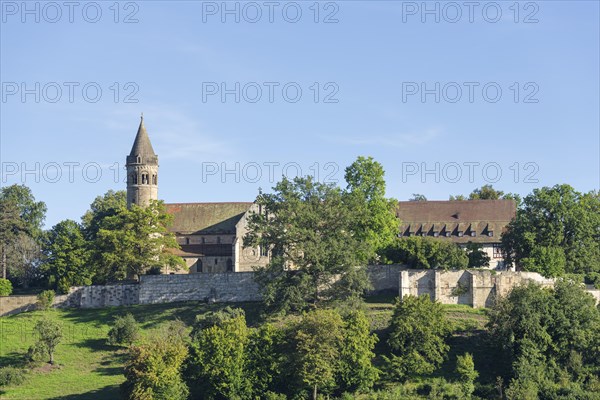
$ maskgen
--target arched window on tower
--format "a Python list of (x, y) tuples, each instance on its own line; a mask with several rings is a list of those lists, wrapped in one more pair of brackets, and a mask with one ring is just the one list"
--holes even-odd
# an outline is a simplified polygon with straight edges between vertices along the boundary
[(136, 161), (139, 165), (141, 162), (141, 158), (138, 154), (136, 157)]
[(138, 182), (138, 175), (135, 173), (131, 175), (131, 178), (132, 184), (137, 184)]
[(153, 174), (152, 177), (152, 183), (153, 185), (157, 185), (157, 175)]
[(149, 184), (148, 175), (147, 173), (143, 173), (142, 176), (142, 184)]

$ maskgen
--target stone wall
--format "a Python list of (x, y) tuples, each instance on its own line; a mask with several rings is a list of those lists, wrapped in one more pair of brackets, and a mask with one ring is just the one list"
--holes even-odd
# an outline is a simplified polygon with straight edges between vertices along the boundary
[(399, 275), (399, 293), (402, 297), (410, 295), (416, 296), (429, 295), (431, 299), (444, 304), (465, 304), (474, 307), (491, 307), (498, 296), (505, 296), (512, 288), (531, 280), (543, 286), (553, 286), (553, 280), (544, 278), (537, 273), (525, 272), (513, 272), (509, 271), (497, 272), (482, 270), (472, 271), (468, 270), (452, 271), (426, 270), (418, 270), (402, 269)]
[(136, 283), (128, 284), (95, 285), (89, 286), (71, 287), (66, 300), (56, 306), (63, 307), (90, 308), (97, 308), (113, 306), (121, 306), (139, 304), (139, 299), (140, 285)]
[(389, 265), (377, 265), (369, 266), (367, 272), (373, 287), (372, 292), (391, 292), (398, 293), (399, 285), (398, 275), (403, 266), (395, 264), (391, 264)]
[(198, 301), (235, 302), (256, 301), (260, 300), (258, 287), (253, 278), (254, 272), (239, 272), (237, 273), (195, 274), (183, 275), (146, 275), (141, 277), (139, 293), (139, 304), (146, 304), (182, 301)]
[[(72, 287), (69, 294), (56, 296), (54, 307), (90, 308), (189, 301), (240, 302), (260, 300), (259, 288), (253, 279), (254, 272), (238, 272), (232, 273), (157, 275), (146, 275), (141, 277), (140, 283), (129, 283), (76, 287)], [(513, 287), (532, 280), (543, 286), (553, 286), (553, 280), (544, 278), (537, 273), (523, 272), (496, 272), (483, 270), (469, 271), (412, 270), (400, 265), (376, 265), (369, 267), (368, 273), (373, 286), (373, 292), (388, 292), (397, 293), (403, 297), (409, 295), (429, 295), (432, 299), (445, 304), (464, 304), (476, 307), (491, 307), (496, 297), (506, 295)], [(35, 309), (36, 296), (9, 296), (0, 298), (0, 316), (18, 313)], [(600, 291), (588, 287), (588, 291), (600, 302)]]

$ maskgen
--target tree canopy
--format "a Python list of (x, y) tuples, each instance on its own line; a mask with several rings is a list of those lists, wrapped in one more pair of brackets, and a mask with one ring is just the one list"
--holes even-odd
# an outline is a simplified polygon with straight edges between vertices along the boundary
[(575, 191), (570, 185), (555, 185), (557, 186), (534, 189), (532, 193), (524, 198), (523, 206), (517, 210), (517, 216), (508, 226), (506, 231), (502, 236), (502, 247), (508, 261), (513, 262), (522, 269), (538, 272), (546, 276), (558, 276), (564, 272), (586, 274), (600, 271), (600, 197), (597, 192), (582, 193)]

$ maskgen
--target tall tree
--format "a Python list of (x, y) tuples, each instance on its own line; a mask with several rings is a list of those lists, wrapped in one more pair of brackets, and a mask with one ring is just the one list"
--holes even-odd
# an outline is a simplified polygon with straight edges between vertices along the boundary
[[(249, 222), (249, 231), (244, 240), (244, 246), (259, 246), (271, 249), (272, 258), (267, 266), (257, 268), (256, 280), (260, 285), (265, 304), (276, 311), (303, 310), (310, 305), (314, 306), (325, 300), (361, 294), (369, 285), (364, 266), (360, 267), (367, 244), (354, 234), (354, 216), (345, 202), (343, 192), (333, 185), (318, 183), (309, 177), (290, 180), (285, 178), (275, 186), (272, 194), (259, 193), (256, 202), (265, 212), (251, 215)], [(335, 284), (335, 278), (344, 283), (342, 288)]]
[(42, 234), (42, 225), (45, 218), (46, 206), (44, 202), (36, 202), (31, 190), (27, 186), (14, 184), (0, 189), (0, 262), (2, 265), (2, 277), (7, 279), (8, 266), (14, 265), (20, 273), (23, 261), (20, 253), (16, 247), (27, 244), (27, 240), (21, 236), (27, 236), (34, 240), (38, 245)]
[(94, 271), (89, 264), (89, 250), (83, 234), (81, 226), (76, 222), (72, 220), (65, 220), (52, 227), (47, 236), (44, 246), (44, 252), (46, 257), (46, 261), (43, 268), (49, 285), (63, 293), (68, 293), (69, 287), (80, 285), (91, 285)]
[(335, 380), (343, 337), (343, 322), (339, 314), (335, 310), (326, 309), (317, 310), (304, 314), (302, 319), (298, 324), (295, 337), (298, 374), (303, 383), (312, 391), (312, 399), (317, 400), (319, 390), (328, 391), (335, 387)]
[(583, 273), (600, 272), (600, 197), (596, 191), (585, 194), (575, 191), (570, 185), (556, 185), (535, 190), (524, 199), (522, 208), (518, 209), (516, 218), (508, 225), (507, 230), (502, 236), (502, 246), (508, 262), (514, 262), (520, 268), (539, 272), (546, 276), (554, 276), (563, 272), (572, 273)]
[(19, 210), (19, 214), (23, 222), (26, 233), (37, 240), (42, 234), (43, 224), (47, 208), (44, 202), (37, 202), (31, 191), (27, 186), (14, 184), (0, 189), (0, 200), (8, 200), (14, 202)]
[(392, 244), (399, 231), (399, 224), (395, 214), (397, 206), (397, 200), (385, 197), (386, 186), (383, 167), (371, 157), (366, 158), (361, 156), (345, 170), (345, 178), (347, 185), (345, 196), (345, 201), (351, 208), (354, 217), (353, 232), (360, 240), (366, 242), (365, 248), (366, 252), (363, 256), (365, 262), (378, 261), (383, 249)]
[(440, 303), (431, 301), (429, 296), (425, 295), (419, 297), (409, 296), (397, 300), (391, 322), (388, 344), (392, 350), (392, 355), (387, 361), (390, 376), (403, 381), (412, 374), (430, 373), (440, 366), (446, 357), (449, 348), (445, 340), (450, 331), (450, 327)]
[(82, 217), (82, 225), (86, 238), (91, 241), (95, 240), (101, 225), (104, 218), (116, 215), (123, 209), (127, 208), (126, 191), (117, 191), (109, 190), (102, 196), (97, 196), (90, 206), (90, 208)]
[(20, 235), (25, 234), (25, 222), (21, 219), (18, 206), (15, 200), (0, 198), (0, 246), (1, 256), (0, 261), (2, 264), (2, 278), (7, 280), (7, 275), (8, 255), (15, 245)]
[(358, 310), (354, 310), (345, 318), (344, 325), (344, 338), (341, 346), (339, 370), (337, 374), (340, 382), (339, 386), (346, 392), (364, 391), (365, 392), (371, 389), (379, 376), (379, 370), (373, 366), (372, 361), (375, 356), (373, 350), (378, 340), (376, 335), (370, 333), (370, 323), (364, 312)]
[(168, 231), (168, 226), (172, 220), (172, 216), (166, 213), (163, 201), (151, 201), (147, 207), (139, 207), (133, 204), (131, 209), (122, 208), (114, 215), (102, 218), (94, 245), (97, 254), (98, 266), (96, 273), (97, 281), (101, 282), (139, 277), (151, 268), (167, 266), (174, 269), (184, 268), (185, 264), (181, 258), (173, 254), (171, 250), (178, 247), (174, 234)]
[(124, 373), (126, 380), (121, 386), (125, 399), (136, 400), (140, 399), (151, 400), (184, 400), (188, 398), (189, 390), (181, 376), (181, 371), (188, 353), (187, 339), (185, 333), (185, 325), (180, 321), (172, 321), (166, 326), (154, 332), (140, 345), (129, 347), (129, 358), (126, 364)]
[[(504, 363), (510, 371), (508, 378), (514, 378), (511, 384), (511, 392), (517, 393), (515, 398), (558, 398), (558, 392), (565, 387), (564, 382), (582, 382), (590, 379), (600, 371), (600, 361), (597, 356), (600, 349), (600, 310), (596, 307), (594, 298), (579, 284), (571, 281), (559, 279), (553, 289), (545, 289), (533, 283), (515, 288), (506, 296), (498, 300), (490, 312), (490, 321), (487, 328), (504, 358)], [(537, 392), (553, 390), (552, 395), (540, 396)], [(559, 380), (563, 382), (560, 386), (553, 384)]]
[(191, 356), (189, 361), (190, 365), (186, 370), (187, 380), (194, 384), (193, 393), (197, 391), (197, 395), (209, 399), (241, 399), (250, 397), (251, 391), (247, 352), (250, 332), (247, 326), (244, 312), (240, 309), (232, 309), (228, 309), (198, 320), (192, 334)]

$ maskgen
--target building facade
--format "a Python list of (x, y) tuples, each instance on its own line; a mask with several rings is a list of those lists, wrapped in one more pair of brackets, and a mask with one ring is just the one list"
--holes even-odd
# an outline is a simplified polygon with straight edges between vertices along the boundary
[[(257, 206), (251, 202), (236, 202), (234, 203), (185, 203), (165, 204), (167, 212), (173, 216), (173, 223), (169, 228), (175, 235), (180, 248), (170, 250), (175, 254), (182, 256), (189, 270), (162, 271), (166, 273), (207, 273), (252, 271), (254, 266), (265, 266), (269, 260), (268, 251), (262, 248), (243, 248), (243, 238), (247, 231), (248, 216), (257, 210)], [(126, 158), (127, 180), (127, 200), (128, 208), (132, 205), (145, 206), (152, 200), (158, 200), (158, 157), (153, 149), (142, 117), (130, 154)]]
[(430, 237), (453, 242), (464, 248), (469, 242), (478, 243), (490, 258), (489, 269), (504, 270), (510, 267), (506, 265), (501, 249), (501, 236), (508, 224), (516, 215), (516, 204), (514, 200), (465, 200), (461, 201), (403, 201), (398, 203), (396, 214), (400, 221), (400, 237), (408, 237), (413, 236)]

